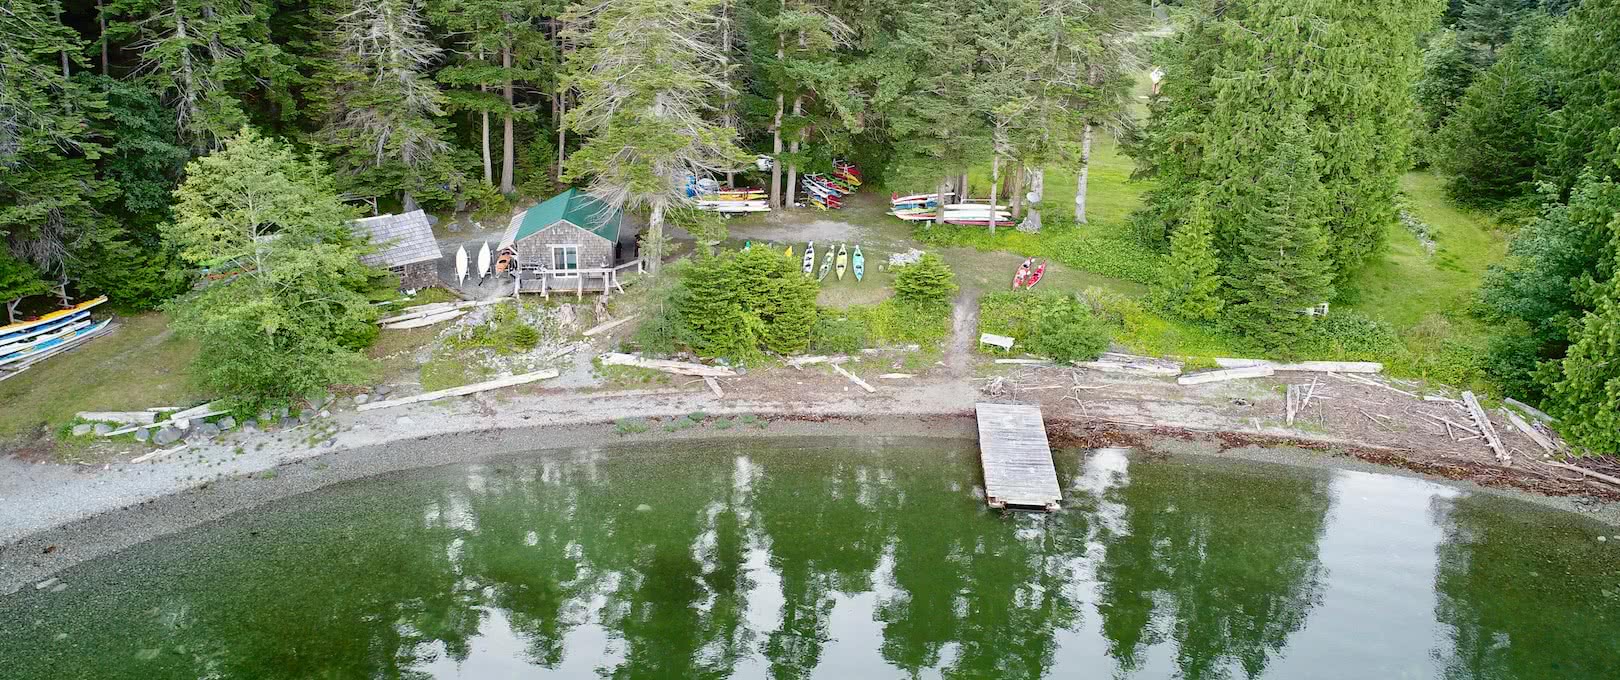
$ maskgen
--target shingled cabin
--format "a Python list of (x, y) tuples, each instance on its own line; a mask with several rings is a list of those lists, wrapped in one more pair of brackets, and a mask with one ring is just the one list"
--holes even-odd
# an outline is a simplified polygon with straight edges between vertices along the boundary
[(637, 262), (621, 265), (618, 261), (621, 236), (629, 236), (623, 211), (612, 208), (587, 192), (572, 188), (512, 218), (497, 250), (499, 258), (498, 271), (511, 272), (518, 280), (515, 292), (536, 292), (547, 296), (551, 291), (608, 293), (612, 288), (619, 288), (618, 270), (640, 266)]
[(426, 216), (422, 209), (400, 214), (386, 214), (356, 220), (352, 223), (357, 233), (366, 234), (378, 251), (360, 258), (363, 264), (387, 269), (399, 277), (401, 291), (411, 291), (440, 285), (438, 263), (441, 253)]

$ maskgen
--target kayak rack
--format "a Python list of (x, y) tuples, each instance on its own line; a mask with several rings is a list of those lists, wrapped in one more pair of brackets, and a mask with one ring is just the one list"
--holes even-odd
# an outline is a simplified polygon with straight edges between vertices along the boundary
[(1038, 406), (983, 403), (975, 404), (979, 436), (981, 465), (985, 481), (986, 501), (991, 508), (1052, 512), (1059, 509), (1062, 498), (1041, 411)]

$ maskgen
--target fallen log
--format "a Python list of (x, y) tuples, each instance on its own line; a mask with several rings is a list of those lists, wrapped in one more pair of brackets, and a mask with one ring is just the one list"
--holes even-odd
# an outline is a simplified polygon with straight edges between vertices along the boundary
[(860, 378), (851, 373), (835, 363), (830, 365), (834, 370), (859, 386), (869, 393), (875, 393), (875, 388)]
[(633, 355), (618, 353), (607, 353), (600, 356), (603, 365), (623, 365), (650, 369), (678, 375), (687, 375), (695, 377), (735, 377), (737, 372), (729, 368), (666, 360), (648, 359)]
[(1268, 360), (1225, 358), (1216, 358), (1215, 363), (1222, 368), (1244, 368), (1260, 366), (1270, 366), (1277, 372), (1328, 372), (1351, 373), (1380, 373), (1383, 369), (1383, 365), (1375, 362), (1308, 361), (1288, 363), (1273, 362)]
[(1556, 418), (1536, 408), (1512, 398), (1505, 398), (1504, 402), (1520, 409), (1529, 415), (1543, 422), (1548, 423), (1556, 422)]
[(1620, 479), (1612, 476), (1596, 472), (1559, 461), (1539, 461), (1548, 465), (1581, 473), (1591, 477), (1614, 485), (1620, 488)]
[(131, 460), (130, 463), (140, 463), (162, 458), (186, 449), (189, 447), (189, 443), (185, 443), (170, 449), (154, 451)]
[(85, 411), (76, 414), (79, 419), (90, 421), (96, 421), (117, 423), (125, 425), (149, 424), (155, 422), (159, 412), (151, 411), (117, 411), (107, 412)]
[(612, 329), (636, 319), (639, 315), (632, 314), (623, 318), (600, 324), (583, 332), (583, 336), (590, 337)]
[(1558, 451), (1556, 445), (1542, 433), (1536, 430), (1520, 416), (1511, 410), (1504, 409), (1510, 422), (1546, 452), (1551, 453)]
[(1380, 388), (1392, 391), (1409, 397), (1415, 399), (1422, 399), (1421, 396), (1383, 383), (1356, 375), (1342, 374), (1335, 372), (1328, 372), (1328, 374), (1342, 381)]
[(816, 355), (818, 356), (800, 357), (788, 360), (785, 365), (796, 368), (823, 363), (831, 363), (835, 364), (844, 363), (850, 359), (846, 356), (834, 356)]
[(1216, 370), (1190, 374), (1180, 376), (1177, 382), (1181, 385), (1193, 385), (1211, 383), (1239, 379), (1244, 379), (1273, 376), (1276, 370), (1269, 366), (1254, 366), (1251, 367)]
[(1487, 414), (1471, 391), (1464, 391), (1462, 394), (1463, 400), (1473, 418), (1479, 426), (1479, 430), (1486, 440), (1488, 445), (1495, 453), (1499, 461), (1503, 466), (1510, 466), (1512, 461), (1511, 456), (1506, 450)]
[(447, 312), (497, 304), (511, 300), (508, 296), (489, 300), (477, 301), (467, 301), (451, 303), (436, 303), (403, 309), (401, 314), (378, 320), (377, 324), (385, 326), (392, 324), (440, 314)]
[(888, 373), (877, 376), (881, 379), (909, 379), (914, 377), (914, 374), (898, 373)]
[(447, 311), (436, 314), (425, 316), (386, 325), (382, 328), (390, 330), (402, 330), (423, 327), (452, 320), (465, 315), (466, 311)]
[(704, 377), (703, 380), (706, 385), (714, 395), (717, 398), (723, 398), (724, 394), (716, 379), (712, 377)]
[(995, 359), (993, 363), (1007, 365), (1051, 365), (1050, 361), (1042, 359)]
[(356, 411), (366, 411), (387, 408), (457, 396), (463, 396), (480, 392), (525, 384), (558, 377), (561, 373), (553, 368), (540, 371), (512, 376), (504, 378), (389, 400), (369, 402), (357, 407)]

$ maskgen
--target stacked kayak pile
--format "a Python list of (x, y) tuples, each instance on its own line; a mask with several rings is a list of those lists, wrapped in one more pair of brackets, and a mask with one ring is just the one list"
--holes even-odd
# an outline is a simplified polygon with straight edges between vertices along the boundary
[(830, 176), (814, 173), (801, 176), (800, 182), (806, 202), (809, 206), (824, 210), (841, 208), (843, 197), (854, 193), (862, 183), (860, 172), (854, 164), (843, 161), (835, 161), (834, 169)]
[[(891, 202), (892, 208), (890, 214), (907, 221), (929, 221), (935, 219), (940, 201), (940, 194), (920, 194), (901, 196), (896, 193), (891, 195)], [(955, 194), (948, 192), (944, 195), (948, 198)]]
[(768, 212), (770, 209), (765, 190), (761, 188), (721, 188), (713, 179), (689, 180), (686, 194), (700, 210), (724, 213)]
[(993, 215), (995, 226), (1012, 226), (1011, 214), (1006, 205), (991, 206), (986, 203), (962, 203), (945, 205), (944, 222), (952, 224), (983, 226), (989, 225)]
[(65, 309), (47, 314), (35, 320), (15, 323), (0, 327), (0, 380), (7, 378), (41, 360), (69, 349), (108, 332), (111, 319), (96, 320), (91, 317), (91, 309), (107, 301), (107, 297), (103, 296)]

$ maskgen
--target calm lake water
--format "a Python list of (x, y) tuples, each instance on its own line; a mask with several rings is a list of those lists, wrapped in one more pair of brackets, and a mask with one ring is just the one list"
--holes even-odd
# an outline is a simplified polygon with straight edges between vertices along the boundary
[(1057, 457), (1068, 510), (1050, 516), (993, 513), (976, 497), (977, 461), (972, 442), (806, 439), (546, 454), (386, 476), (286, 500), (67, 571), (65, 593), (26, 591), (0, 601), (0, 676), (7, 678), (837, 678), (1620, 678), (1620, 545), (1583, 518), (1406, 478), (1200, 458), (1150, 457), (1118, 451), (1065, 451)]

